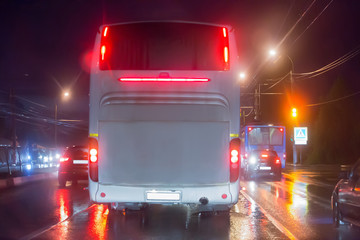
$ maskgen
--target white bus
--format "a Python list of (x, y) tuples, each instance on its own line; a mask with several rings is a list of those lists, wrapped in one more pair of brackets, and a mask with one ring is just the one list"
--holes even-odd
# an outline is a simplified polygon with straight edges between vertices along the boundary
[(179, 204), (189, 206), (195, 211), (227, 211), (238, 201), (239, 189), (239, 171), (240, 87), (238, 82), (237, 51), (233, 28), (227, 26), (181, 21), (158, 21), (124, 23), (101, 26), (96, 38), (90, 78), (89, 173), (89, 189), (90, 199), (96, 203), (109, 203), (112, 209), (136, 209), (153, 204)]

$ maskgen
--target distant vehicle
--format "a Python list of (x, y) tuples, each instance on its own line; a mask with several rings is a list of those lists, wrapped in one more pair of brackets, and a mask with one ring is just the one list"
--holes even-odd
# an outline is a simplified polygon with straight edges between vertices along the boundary
[(100, 28), (96, 38), (90, 77), (90, 102), (89, 135), (90, 139), (89, 186), (90, 199), (97, 203), (109, 203), (112, 209), (137, 209), (150, 204), (179, 204), (191, 206), (194, 211), (227, 211), (238, 201), (239, 191), (239, 175), (240, 85), (238, 81), (239, 70), (234, 29), (228, 26), (178, 21), (154, 21), (107, 25)]
[(60, 159), (60, 164), (58, 172), (58, 182), (61, 187), (65, 187), (67, 181), (72, 181), (72, 184), (77, 184), (77, 180), (83, 180), (88, 179), (88, 147), (74, 146), (68, 148)]
[(249, 180), (257, 176), (273, 176), (277, 180), (281, 180), (281, 163), (280, 159), (275, 151), (266, 149), (261, 150), (254, 150), (248, 153), (248, 157), (245, 159), (244, 166), (244, 179)]
[(242, 128), (241, 133), (241, 168), (243, 172), (244, 170), (245, 164), (251, 152), (258, 150), (271, 150), (275, 151), (280, 159), (281, 163), (281, 168), (285, 168), (286, 160), (286, 135), (285, 126), (264, 125), (256, 124), (248, 124)]
[(332, 194), (331, 200), (331, 204), (333, 212), (333, 221), (335, 226), (338, 227), (341, 222), (349, 223), (360, 227), (360, 158), (348, 173), (341, 173), (340, 176), (341, 180), (336, 185)]

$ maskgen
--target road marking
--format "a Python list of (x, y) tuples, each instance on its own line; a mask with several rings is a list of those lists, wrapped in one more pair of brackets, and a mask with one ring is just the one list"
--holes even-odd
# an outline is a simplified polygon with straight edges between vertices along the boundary
[(95, 204), (90, 205), (92, 206), (87, 207), (87, 208), (77, 212), (63, 220), (50, 226), (45, 227), (31, 233), (19, 239), (22, 240), (26, 240), (35, 238), (46, 232), (67, 221), (72, 219), (73, 217), (90, 209), (97, 205)]
[(242, 190), (240, 191), (247, 200), (258, 207), (259, 207), (260, 211), (265, 215), (265, 217), (269, 219), (269, 221), (285, 235), (290, 239), (295, 240), (297, 240), (297, 238), (284, 226), (278, 221), (274, 218), (263, 208), (257, 203), (247, 194)]

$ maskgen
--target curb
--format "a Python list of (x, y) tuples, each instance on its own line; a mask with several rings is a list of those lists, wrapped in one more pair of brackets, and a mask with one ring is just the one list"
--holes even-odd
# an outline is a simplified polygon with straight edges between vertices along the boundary
[(48, 173), (44, 173), (36, 174), (28, 176), (17, 177), (5, 179), (0, 179), (0, 189), (4, 189), (12, 187), (21, 185), (26, 183), (38, 181), (55, 177), (56, 173), (57, 172), (52, 172)]

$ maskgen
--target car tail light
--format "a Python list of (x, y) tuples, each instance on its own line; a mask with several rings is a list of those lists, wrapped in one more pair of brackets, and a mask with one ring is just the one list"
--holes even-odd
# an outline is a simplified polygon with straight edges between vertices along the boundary
[(264, 158), (268, 158), (268, 154), (261, 154), (261, 157)]
[(276, 164), (280, 164), (281, 163), (280, 158), (276, 158), (275, 162)]
[(68, 157), (61, 157), (60, 160), (60, 162), (65, 162), (69, 161), (70, 158)]
[(239, 176), (239, 165), (240, 147), (240, 140), (239, 138), (235, 138), (230, 141), (230, 147), (229, 151), (230, 155), (230, 182), (234, 182), (238, 180)]
[(91, 180), (97, 182), (98, 180), (98, 141), (94, 138), (89, 138), (89, 175)]

